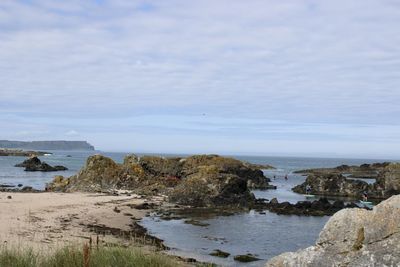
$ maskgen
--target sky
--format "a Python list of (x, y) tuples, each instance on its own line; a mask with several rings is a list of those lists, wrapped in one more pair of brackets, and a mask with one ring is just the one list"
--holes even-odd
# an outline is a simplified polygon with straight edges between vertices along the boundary
[(387, 158), (400, 159), (400, 0), (202, 0), (197, 1), (163, 0), (146, 1), (126, 0), (0, 0), (0, 139), (21, 140), (87, 140), (98, 149), (106, 151), (178, 153), (248, 154), (252, 155)]

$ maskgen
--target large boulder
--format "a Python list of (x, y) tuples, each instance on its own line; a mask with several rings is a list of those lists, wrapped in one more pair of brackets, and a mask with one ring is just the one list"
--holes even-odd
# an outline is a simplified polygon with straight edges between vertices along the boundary
[(324, 266), (400, 266), (400, 196), (392, 196), (391, 198), (382, 202), (371, 211), (356, 208), (352, 209), (345, 209), (338, 212), (329, 220), (323, 229), (315, 245), (295, 252), (290, 252), (282, 254), (271, 259), (266, 265), (267, 267)]
[(246, 180), (247, 186), (251, 189), (270, 189), (275, 188), (269, 184), (270, 180), (266, 178), (261, 170), (239, 160), (227, 157), (223, 157), (216, 155), (196, 155), (187, 158), (183, 160), (183, 164), (182, 175), (185, 176), (198, 172), (200, 168), (209, 167), (216, 168), (219, 173), (232, 174), (236, 175)]
[(256, 199), (247, 186), (247, 181), (234, 174), (227, 174), (218, 172), (218, 170), (214, 165), (209, 167), (205, 167), (198, 171), (198, 172), (187, 177), (170, 192), (169, 196), (171, 201), (176, 203), (198, 207), (207, 207), (227, 205), (236, 206), (249, 206), (253, 204)]

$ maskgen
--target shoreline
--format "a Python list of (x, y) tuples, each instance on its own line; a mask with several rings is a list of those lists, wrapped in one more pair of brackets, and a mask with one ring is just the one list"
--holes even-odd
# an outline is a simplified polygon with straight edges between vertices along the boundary
[[(124, 246), (131, 245), (152, 246), (161, 250), (166, 249), (161, 240), (148, 234), (146, 229), (136, 224), (151, 210), (142, 210), (134, 208), (134, 205), (140, 205), (150, 200), (138, 195), (121, 195), (117, 196), (91, 193), (62, 193), (46, 192), (34, 193), (12, 192), (0, 192), (0, 241), (8, 246), (23, 246), (35, 249), (52, 248), (77, 243), (83, 243), (92, 240), (100, 239), (103, 244), (116, 244)], [(157, 198), (150, 201), (156, 202)]]

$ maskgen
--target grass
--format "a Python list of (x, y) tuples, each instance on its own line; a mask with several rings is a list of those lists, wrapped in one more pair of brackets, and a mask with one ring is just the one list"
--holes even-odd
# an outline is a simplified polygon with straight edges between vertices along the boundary
[(87, 246), (78, 246), (74, 247), (70, 246), (58, 250), (53, 252), (35, 252), (31, 249), (12, 249), (4, 247), (0, 249), (0, 267), (148, 267), (173, 267), (183, 265), (168, 256), (158, 253), (144, 251), (137, 248), (109, 247), (101, 247), (97, 249), (91, 249)]

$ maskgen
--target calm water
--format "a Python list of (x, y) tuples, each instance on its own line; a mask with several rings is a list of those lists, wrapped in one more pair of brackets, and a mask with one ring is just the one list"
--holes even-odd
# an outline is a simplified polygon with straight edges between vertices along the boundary
[[(146, 217), (141, 223), (153, 234), (165, 240), (167, 246), (172, 248), (170, 253), (194, 258), (227, 266), (263, 266), (266, 260), (283, 252), (297, 250), (312, 245), (317, 238), (319, 233), (329, 217), (307, 217), (279, 215), (271, 213), (261, 214), (251, 211), (230, 216), (221, 216), (207, 219), (195, 218), (209, 224), (207, 227), (196, 226), (185, 223), (181, 220), (164, 221), (155, 216)], [(275, 166), (277, 170), (266, 170), (264, 174), (272, 179), (272, 184), (277, 185), (277, 190), (254, 191), (255, 196), (269, 199), (276, 197), (280, 201), (289, 201), (293, 203), (305, 199), (303, 195), (297, 194), (291, 191), (292, 187), (303, 182), (305, 177), (293, 174), (294, 170), (323, 167), (334, 167), (342, 164), (353, 165), (359, 165), (365, 163), (381, 162), (385, 160), (345, 159), (262, 157), (237, 156), (238, 159), (260, 164), (269, 164)], [(39, 189), (43, 189), (46, 183), (52, 180), (54, 174), (68, 176), (76, 174), (84, 164), (88, 156), (97, 152), (81, 152), (53, 151), (54, 155), (39, 157), (51, 165), (65, 165), (69, 170), (55, 173), (25, 172), (21, 169), (12, 166), (23, 161), (24, 157), (0, 157), (0, 184), (21, 184)], [(233, 261), (233, 255), (244, 254), (247, 253), (255, 254), (264, 260), (246, 264), (240, 264)], [(220, 249), (232, 254), (225, 260), (207, 255), (214, 249)], [(122, 162), (126, 153), (101, 153), (112, 158), (117, 162)], [(288, 182), (283, 179), (287, 173), (289, 177)], [(276, 176), (276, 180), (271, 177)]]

